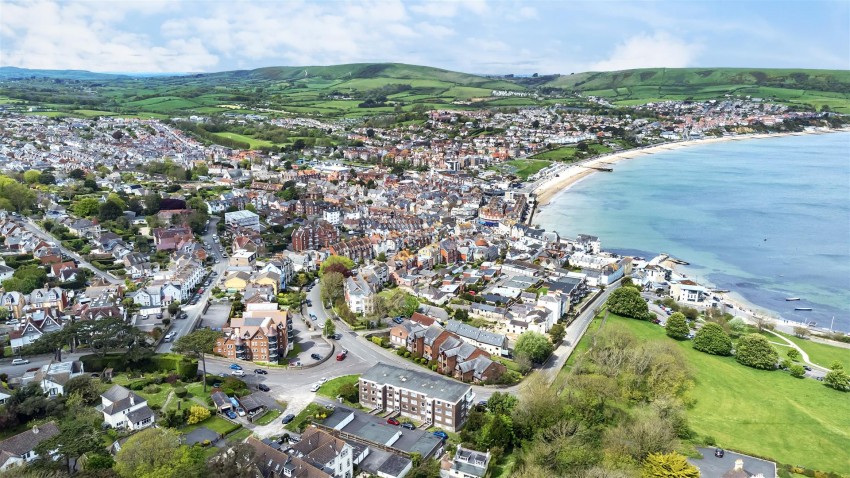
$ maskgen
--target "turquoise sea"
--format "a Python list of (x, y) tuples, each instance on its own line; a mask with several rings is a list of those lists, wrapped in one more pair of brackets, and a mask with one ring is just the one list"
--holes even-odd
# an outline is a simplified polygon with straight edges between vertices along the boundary
[[(729, 289), (759, 308), (789, 320), (817, 322), (818, 327), (829, 327), (834, 316), (835, 330), (850, 331), (850, 133), (841, 133), (794, 136), (705, 144), (647, 155), (613, 164), (614, 172), (592, 174), (558, 195), (535, 216), (533, 223), (571, 238), (580, 233), (599, 235), (604, 249), (624, 254), (650, 257), (663, 251), (692, 264), (682, 272), (721, 289)], [(801, 297), (800, 302), (786, 302), (785, 297)], [(794, 307), (812, 307), (810, 312), (795, 311)]]

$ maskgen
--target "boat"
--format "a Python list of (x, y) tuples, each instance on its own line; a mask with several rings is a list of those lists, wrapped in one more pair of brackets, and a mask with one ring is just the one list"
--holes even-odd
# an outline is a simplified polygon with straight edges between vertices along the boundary
[(796, 307), (795, 310), (798, 311), (810, 311), (813, 309), (810, 307)]
[(790, 297), (785, 299), (787, 301), (799, 301), (802, 299), (795, 297)]

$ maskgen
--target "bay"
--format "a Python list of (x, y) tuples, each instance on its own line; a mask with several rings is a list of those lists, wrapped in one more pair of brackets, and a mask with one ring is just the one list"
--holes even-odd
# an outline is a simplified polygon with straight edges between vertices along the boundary
[[(580, 233), (600, 236), (604, 249), (631, 255), (652, 256), (663, 251), (692, 264), (682, 272), (721, 289), (729, 289), (758, 308), (792, 321), (816, 321), (819, 327), (829, 327), (834, 316), (835, 330), (850, 331), (850, 132), (699, 144), (614, 163), (614, 173), (595, 173), (560, 193), (534, 217), (534, 223), (570, 238)], [(786, 297), (802, 297), (800, 302), (785, 302)], [(810, 312), (795, 311), (794, 307), (812, 307)]]

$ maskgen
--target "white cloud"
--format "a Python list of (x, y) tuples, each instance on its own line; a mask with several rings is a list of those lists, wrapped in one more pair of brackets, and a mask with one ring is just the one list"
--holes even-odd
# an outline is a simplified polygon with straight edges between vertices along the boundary
[(528, 19), (533, 19), (538, 17), (538, 13), (536, 9), (532, 7), (528, 6), (524, 6), (519, 9), (518, 13), (521, 18)]
[(653, 35), (642, 34), (632, 37), (617, 45), (610, 57), (589, 66), (590, 71), (608, 71), (639, 68), (660, 67), (684, 67), (692, 65), (695, 59), (702, 49), (700, 45), (695, 43), (689, 43), (681, 39), (675, 38), (664, 32), (657, 32)]
[(453, 17), (457, 14), (458, 11), (456, 3), (443, 1), (429, 1), (422, 3), (413, 5), (410, 7), (411, 11), (427, 16), (448, 18)]

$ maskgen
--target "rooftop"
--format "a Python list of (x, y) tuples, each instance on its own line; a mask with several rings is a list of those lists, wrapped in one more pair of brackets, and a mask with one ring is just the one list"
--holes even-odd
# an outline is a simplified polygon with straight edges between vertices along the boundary
[(378, 363), (361, 375), (361, 379), (370, 381), (380, 384), (386, 384), (422, 393), (433, 398), (453, 403), (459, 402), (471, 390), (471, 386), (422, 372), (405, 369), (382, 363)]

